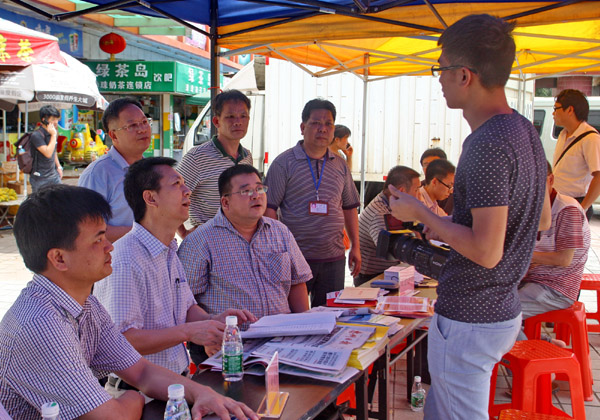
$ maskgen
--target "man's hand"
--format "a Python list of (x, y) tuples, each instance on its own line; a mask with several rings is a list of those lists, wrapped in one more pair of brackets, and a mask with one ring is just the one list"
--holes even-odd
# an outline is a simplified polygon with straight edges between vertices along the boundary
[(242, 403), (221, 395), (209, 388), (205, 388), (204, 392), (195, 394), (191, 412), (193, 420), (200, 420), (201, 417), (213, 412), (223, 420), (230, 420), (233, 415), (238, 419), (246, 419), (259, 420), (258, 415), (252, 411), (249, 407)]
[(347, 158), (352, 156), (353, 154), (353, 147), (349, 145), (349, 147), (345, 149), (340, 149), (342, 152)]
[(184, 324), (188, 330), (188, 338), (187, 340), (199, 345), (208, 346), (220, 345), (222, 341), (225, 327), (225, 324), (216, 320), (209, 320), (205, 321), (197, 321)]
[(61, 180), (63, 177), (63, 168), (60, 166), (58, 166), (57, 169), (57, 171)]
[(349, 252), (348, 257), (348, 265), (352, 276), (356, 276), (359, 274), (361, 266), (361, 261), (360, 248), (353, 244)]
[(216, 315), (213, 319), (225, 323), (226, 316), (236, 316), (238, 320), (238, 325), (247, 322), (254, 323), (259, 319), (249, 311), (244, 309), (228, 309), (220, 314)]
[(44, 127), (49, 134), (53, 137), (56, 138), (58, 134), (57, 129), (57, 128), (54, 124), (50, 123), (46, 125), (44, 125)]
[(423, 207), (422, 203), (414, 197), (399, 190), (392, 185), (387, 186), (391, 194), (390, 199), (390, 207), (392, 212), (392, 216), (397, 219), (410, 222), (419, 220), (418, 213), (421, 207)]

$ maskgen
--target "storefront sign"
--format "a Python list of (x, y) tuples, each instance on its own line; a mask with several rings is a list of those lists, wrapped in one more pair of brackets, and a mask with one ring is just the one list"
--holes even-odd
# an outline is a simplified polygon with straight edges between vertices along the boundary
[(14, 13), (0, 8), (0, 17), (7, 20), (37, 31), (52, 35), (58, 38), (60, 50), (78, 58), (83, 58), (83, 40), (82, 31), (65, 26)]
[(118, 61), (112, 62), (104, 61), (100, 62), (94, 61), (85, 62), (97, 76), (98, 87), (101, 92), (161, 92), (178, 93), (192, 95), (208, 91), (210, 82), (210, 72), (201, 68), (177, 62), (133, 61)]

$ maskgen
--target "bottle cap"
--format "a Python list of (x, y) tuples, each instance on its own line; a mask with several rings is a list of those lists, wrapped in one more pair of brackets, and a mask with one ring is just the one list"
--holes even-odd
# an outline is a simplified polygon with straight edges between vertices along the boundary
[(421, 382), (421, 377), (419, 376), (414, 376), (414, 382), (418, 383)]
[(226, 319), (226, 325), (229, 326), (237, 326), (237, 317), (235, 316), (227, 316)]
[(48, 417), (57, 416), (59, 413), (59, 404), (56, 402), (47, 402), (42, 405), (41, 409), (41, 413), (42, 417)]
[(173, 384), (168, 386), (168, 397), (171, 398), (177, 399), (178, 398), (183, 398), (185, 394), (184, 386), (181, 384)]

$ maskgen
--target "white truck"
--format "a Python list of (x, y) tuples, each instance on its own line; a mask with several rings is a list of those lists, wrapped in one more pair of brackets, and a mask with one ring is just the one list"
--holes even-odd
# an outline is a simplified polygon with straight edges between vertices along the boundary
[[(305, 103), (313, 98), (320, 97), (330, 100), (337, 108), (336, 123), (348, 126), (353, 131), (349, 140), (354, 149), (352, 173), (355, 180), (359, 181), (361, 177), (361, 149), (363, 112), (367, 112), (365, 178), (369, 182), (383, 183), (384, 177), (393, 166), (404, 165), (421, 171), (419, 159), (423, 151), (431, 147), (440, 147), (447, 152), (449, 160), (457, 164), (463, 141), (471, 131), (460, 110), (452, 110), (447, 107), (438, 79), (431, 76), (402, 76), (368, 83), (367, 107), (363, 110), (363, 81), (354, 75), (348, 73), (320, 78), (314, 77), (291, 63), (271, 58), (267, 64), (260, 64), (258, 58), (235, 75), (224, 87), (239, 89), (249, 96), (252, 102), (250, 128), (241, 143), (252, 151), (255, 166), (261, 171), (267, 172), (268, 165), (276, 156), (296, 144), (300, 137), (301, 112)], [(184, 144), (184, 153), (192, 147), (209, 140), (211, 112), (209, 102), (190, 128)], [(511, 106), (516, 109), (525, 108), (519, 112), (532, 119), (533, 82), (527, 83), (524, 100), (518, 91), (518, 82), (510, 80), (507, 94)]]

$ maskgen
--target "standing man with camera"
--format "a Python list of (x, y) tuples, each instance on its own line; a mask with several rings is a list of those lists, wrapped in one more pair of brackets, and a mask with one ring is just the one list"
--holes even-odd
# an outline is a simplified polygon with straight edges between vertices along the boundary
[(58, 134), (57, 129), (58, 123), (60, 119), (60, 112), (53, 106), (47, 105), (40, 108), (41, 127), (32, 133), (30, 140), (32, 146), (31, 151), (33, 160), (33, 164), (30, 178), (30, 182), (32, 187), (32, 192), (36, 192), (44, 186), (49, 185), (60, 184), (63, 174), (63, 169), (58, 159), (56, 151)]
[(514, 25), (489, 15), (470, 15), (458, 21), (444, 31), (438, 42), (442, 49), (438, 66), (432, 67), (432, 73), (440, 76), (443, 93), (450, 108), (461, 109), (472, 130), (465, 141), (456, 172), (454, 188), (455, 205), (452, 219), (437, 216), (414, 198), (391, 187), (391, 207), (393, 216), (404, 220), (421, 220), (427, 227), (430, 235), (447, 243), (453, 248), (439, 278), (438, 297), (428, 336), (428, 359), (432, 382), (425, 408), (425, 419), (488, 419), (488, 403), (491, 373), (494, 366), (513, 345), (521, 326), (521, 308), (516, 287), (530, 264), (545, 196), (546, 169), (543, 149), (538, 134), (530, 122), (508, 106), (504, 90), (515, 56), (515, 44), (511, 33)]

